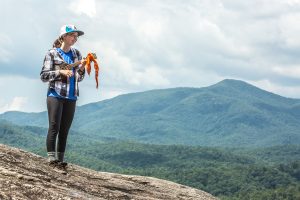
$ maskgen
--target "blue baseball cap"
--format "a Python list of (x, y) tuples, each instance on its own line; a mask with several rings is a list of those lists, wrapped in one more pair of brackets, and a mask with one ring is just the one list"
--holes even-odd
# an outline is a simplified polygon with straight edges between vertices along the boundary
[(72, 25), (63, 25), (60, 30), (60, 36), (61, 36), (67, 33), (77, 32), (78, 34), (78, 36), (80, 36), (84, 35), (84, 32), (79, 30), (77, 30), (76, 26)]

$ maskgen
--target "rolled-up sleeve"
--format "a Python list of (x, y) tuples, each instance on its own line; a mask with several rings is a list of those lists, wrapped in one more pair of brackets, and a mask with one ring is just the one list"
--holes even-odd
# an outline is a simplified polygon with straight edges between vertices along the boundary
[(56, 80), (60, 80), (61, 78), (59, 71), (60, 70), (55, 70), (55, 68), (53, 62), (53, 54), (52, 56), (50, 50), (46, 55), (44, 59), (43, 65), (42, 69), (40, 73), (40, 77), (43, 82), (53, 81)]
[(85, 73), (85, 69), (81, 70), (80, 71), (80, 67), (77, 71), (78, 78), (78, 82), (82, 81), (84, 79)]
[[(85, 75), (85, 68), (82, 70), (80, 70), (81, 65), (82, 66), (81, 63), (78, 67), (77, 74), (78, 78), (78, 82), (79, 82), (83, 80)], [(81, 55), (80, 51), (77, 51), (78, 60), (81, 60), (82, 58), (82, 53)]]

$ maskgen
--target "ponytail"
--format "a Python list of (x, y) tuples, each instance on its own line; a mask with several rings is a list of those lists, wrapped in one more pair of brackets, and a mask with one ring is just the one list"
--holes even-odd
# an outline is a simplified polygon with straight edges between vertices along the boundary
[(53, 48), (60, 48), (62, 44), (63, 40), (62, 36), (61, 38), (60, 36), (59, 38), (55, 40), (53, 44)]

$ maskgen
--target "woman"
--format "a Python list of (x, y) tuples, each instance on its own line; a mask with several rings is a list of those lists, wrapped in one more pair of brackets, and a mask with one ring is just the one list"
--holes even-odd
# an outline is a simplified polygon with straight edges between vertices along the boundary
[[(46, 144), (49, 164), (53, 166), (59, 166), (65, 168), (67, 164), (64, 161), (64, 155), (66, 147), (67, 138), (70, 127), (71, 126), (75, 110), (77, 97), (79, 96), (78, 83), (83, 80), (85, 72), (85, 62), (82, 58), (81, 53), (76, 49), (72, 47), (76, 42), (79, 36), (83, 36), (84, 32), (80, 31), (73, 25), (65, 25), (61, 27), (59, 38), (53, 42), (53, 48), (48, 51), (45, 57), (40, 77), (43, 82), (49, 82), (49, 85), (47, 95), (47, 103), (49, 126)], [(65, 70), (61, 69), (61, 64), (69, 64), (80, 61), (79, 65), (70, 70)], [(57, 148), (56, 145), (56, 138), (57, 140)]]

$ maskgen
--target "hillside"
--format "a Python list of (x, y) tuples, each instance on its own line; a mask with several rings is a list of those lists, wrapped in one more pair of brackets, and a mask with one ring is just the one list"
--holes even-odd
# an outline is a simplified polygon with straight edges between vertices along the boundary
[[(69, 136), (66, 157), (67, 161), (82, 166), (99, 171), (103, 171), (115, 173), (149, 176), (171, 181), (206, 191), (222, 199), (246, 199), (261, 200), (270, 198), (274, 199), (282, 199), (282, 197), (289, 195), (291, 200), (299, 196), (300, 166), (300, 146), (279, 146), (267, 148), (249, 149), (243, 148), (225, 148), (173, 145), (158, 145), (128, 142), (124, 141), (113, 141), (107, 142), (99, 141), (82, 134), (72, 131)], [(45, 128), (33, 127), (24, 127), (4, 122), (0, 124), (0, 143), (6, 144), (28, 150), (43, 156), (46, 156), (45, 142), (46, 132)]]
[(70, 164), (67, 170), (68, 174), (62, 174), (58, 171), (48, 166), (45, 159), (36, 155), (26, 152), (22, 150), (9, 147), (4, 145), (0, 145), (0, 189), (0, 199), (91, 199), (112, 199), (116, 200), (131, 199), (144, 200), (159, 199), (164, 200), (183, 199), (189, 199), (210, 200), (217, 199), (205, 192), (182, 185), (176, 184), (171, 182), (148, 177), (123, 175), (103, 172), (98, 172)]
[[(214, 85), (203, 88), (178, 88), (148, 91), (123, 95), (107, 100), (78, 107), (76, 113), (72, 129), (99, 140), (104, 138), (111, 139), (131, 140), (140, 142), (158, 144), (176, 144), (210, 146), (241, 147), (260, 147), (293, 144), (300, 144), (300, 100), (287, 98), (262, 90), (245, 82), (234, 80), (224, 80)], [(39, 113), (8, 112), (0, 115), (0, 119), (4, 119), (20, 125), (26, 125), (47, 127), (47, 121), (45, 112)]]

